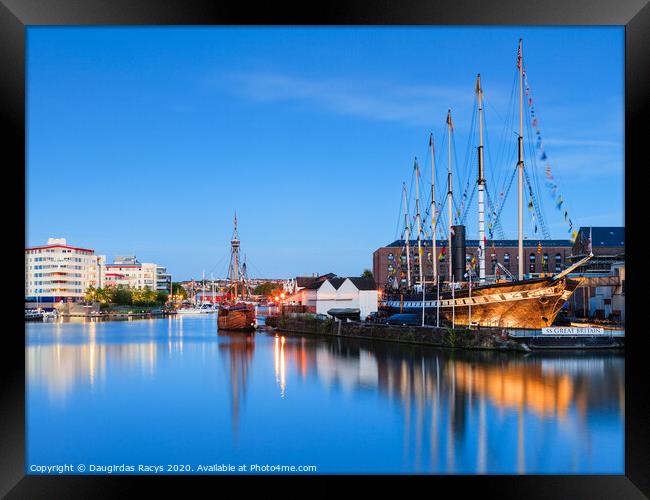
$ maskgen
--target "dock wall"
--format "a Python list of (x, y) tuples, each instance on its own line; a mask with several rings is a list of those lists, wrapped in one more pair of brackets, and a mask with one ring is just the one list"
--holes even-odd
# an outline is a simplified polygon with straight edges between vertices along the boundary
[(356, 322), (341, 322), (334, 320), (319, 320), (308, 318), (297, 318), (280, 316), (266, 318), (266, 325), (276, 328), (280, 332), (334, 336), (436, 346), (450, 348), (517, 351), (528, 352), (526, 346), (507, 338), (506, 332), (501, 329), (479, 329), (444, 328), (413, 326), (403, 326)]

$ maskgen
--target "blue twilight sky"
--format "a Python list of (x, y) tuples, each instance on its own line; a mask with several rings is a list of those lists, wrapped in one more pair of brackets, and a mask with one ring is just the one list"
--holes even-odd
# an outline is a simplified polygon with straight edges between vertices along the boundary
[[(316, 272), (355, 275), (372, 266), (372, 251), (400, 236), (401, 185), (405, 181), (413, 193), (413, 158), (417, 155), (422, 169), (422, 205), (429, 205), (431, 170), (428, 136), (434, 134), (438, 202), (444, 201), (448, 152), (445, 118), (450, 107), (454, 126), (452, 153), (455, 200), (467, 200), (462, 209), (470, 238), (477, 238), (476, 196), (471, 194), (476, 167), (475, 78), (480, 71), (485, 98), (485, 152), (487, 185), (495, 204), (504, 192), (501, 222), (505, 238), (516, 238), (516, 181), (506, 197), (508, 182), (515, 166), (518, 117), (516, 54), (518, 38), (524, 38), (523, 55), (538, 129), (532, 129), (528, 106), (524, 104), (526, 166), (550, 236), (570, 239), (564, 209), (575, 226), (624, 225), (624, 29), (619, 27), (486, 28), (476, 27), (269, 28), (201, 27), (89, 28), (29, 27), (27, 41), (27, 245), (40, 245), (51, 235), (106, 255), (135, 254), (142, 261), (164, 264), (178, 280), (226, 273), (233, 214), (237, 210), (242, 245), (252, 277), (285, 277)], [(544, 176), (547, 161), (564, 203), (558, 211)], [(525, 208), (524, 229), (528, 238), (540, 239), (541, 231)], [(540, 161), (535, 132), (539, 130), (547, 160)], [(444, 205), (440, 225), (447, 225)]]

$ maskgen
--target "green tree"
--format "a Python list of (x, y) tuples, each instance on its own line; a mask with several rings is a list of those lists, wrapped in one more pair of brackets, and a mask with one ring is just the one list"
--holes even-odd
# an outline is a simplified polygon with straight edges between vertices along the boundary
[(374, 277), (372, 271), (369, 269), (364, 269), (363, 274), (362, 272), (362, 277), (374, 279)]
[(120, 305), (131, 305), (133, 301), (133, 294), (131, 290), (127, 288), (117, 287), (114, 292), (111, 302)]
[(86, 290), (84, 296), (84, 300), (88, 302), (93, 302), (97, 300), (97, 290), (94, 286), (90, 285)]
[(165, 304), (167, 301), (169, 297), (169, 295), (168, 291), (158, 291), (156, 294), (156, 302), (161, 305)]
[(101, 287), (96, 289), (96, 297), (99, 302), (104, 303), (111, 303), (112, 301), (113, 296), (112, 289), (114, 287), (109, 287), (101, 288)]
[(283, 288), (281, 284), (269, 282), (265, 282), (258, 285), (254, 288), (253, 293), (255, 295), (262, 295), (267, 297), (272, 295), (274, 291), (279, 290), (281, 291)]
[(177, 282), (173, 282), (172, 285), (172, 289), (174, 297), (175, 296), (180, 295), (183, 300), (185, 300), (188, 296), (187, 292), (184, 288), (181, 283)]

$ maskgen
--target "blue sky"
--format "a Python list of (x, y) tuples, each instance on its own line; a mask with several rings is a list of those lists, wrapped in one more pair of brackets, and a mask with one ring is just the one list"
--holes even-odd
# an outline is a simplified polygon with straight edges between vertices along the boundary
[[(488, 28), (473, 27), (263, 28), (204, 27), (87, 28), (29, 27), (27, 42), (27, 245), (39, 245), (52, 235), (109, 256), (134, 253), (141, 261), (165, 264), (176, 279), (226, 274), (233, 213), (237, 211), (242, 249), (247, 256), (251, 276), (285, 277), (316, 272), (355, 275), (372, 266), (372, 251), (400, 236), (401, 182), (412, 185), (413, 157), (418, 156), (428, 205), (430, 178), (429, 132), (434, 134), (438, 202), (443, 199), (447, 157), (445, 119), (448, 107), (452, 109), (455, 196), (461, 199), (469, 178), (474, 179), (476, 132), (472, 125), (475, 77), (480, 71), (485, 97), (487, 182), (497, 198), (514, 167), (518, 108), (510, 96), (516, 77), (517, 41), (523, 37), (525, 65), (544, 148), (564, 204), (559, 212), (544, 181), (544, 162), (525, 159), (531, 176), (538, 175), (540, 201), (547, 228), (554, 238), (570, 238), (562, 213), (566, 207), (574, 226), (624, 225), (624, 30), (618, 27)], [(500, 217), (506, 238), (516, 238), (516, 190), (514, 185)], [(475, 195), (466, 220), (469, 238), (477, 238)], [(523, 228), (529, 238), (538, 239), (527, 211)]]

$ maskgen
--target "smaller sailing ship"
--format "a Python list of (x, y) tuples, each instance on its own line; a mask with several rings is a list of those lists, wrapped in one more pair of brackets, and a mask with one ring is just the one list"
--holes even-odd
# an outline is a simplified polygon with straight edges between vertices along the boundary
[(247, 331), (254, 330), (256, 325), (256, 318), (254, 305), (245, 302), (250, 295), (250, 290), (246, 282), (246, 267), (245, 263), (240, 265), (240, 257), (239, 255), (240, 243), (237, 230), (237, 218), (235, 213), (233, 235), (231, 239), (231, 252), (228, 276), (229, 288), (227, 295), (228, 299), (219, 307), (218, 316), (218, 328), (221, 330), (238, 330)]

